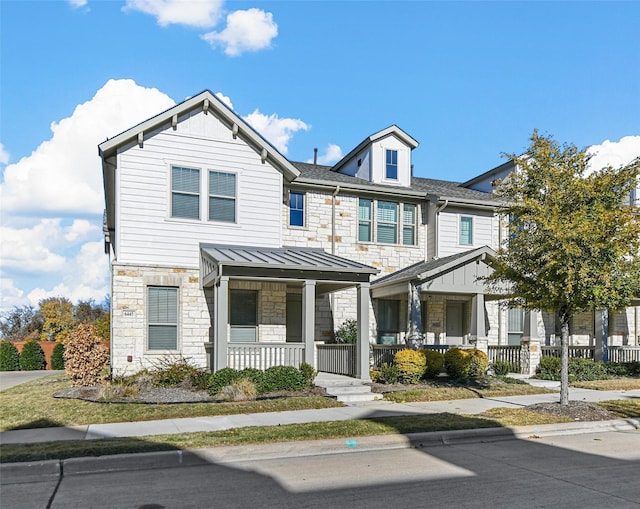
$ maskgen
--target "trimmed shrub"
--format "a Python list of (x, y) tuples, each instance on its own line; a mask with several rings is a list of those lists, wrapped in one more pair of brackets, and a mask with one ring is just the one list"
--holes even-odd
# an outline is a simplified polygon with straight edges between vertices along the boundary
[(73, 386), (91, 386), (99, 384), (104, 381), (103, 371), (109, 359), (109, 352), (102, 342), (95, 328), (91, 325), (83, 323), (70, 333), (65, 344), (64, 360), (65, 362), (65, 371), (70, 378)]
[(20, 355), (18, 350), (14, 343), (8, 340), (0, 341), (0, 371), (16, 371), (20, 369)]
[(20, 356), (20, 368), (22, 371), (41, 370), (46, 369), (46, 362), (44, 352), (38, 341), (34, 340), (28, 340), (23, 346)]
[(506, 361), (497, 360), (492, 363), (491, 367), (495, 376), (500, 377), (506, 376), (512, 371), (512, 367), (510, 362)]
[(470, 361), (469, 350), (463, 350), (456, 347), (448, 349), (444, 355), (444, 367), (446, 372), (450, 377), (460, 379), (469, 377)]
[(473, 348), (475, 349), (467, 350), (469, 358), (469, 365), (468, 378), (478, 378), (483, 377), (486, 375), (489, 364), (489, 360), (487, 354), (480, 350)]
[(557, 357), (542, 357), (540, 360), (540, 364), (536, 370), (537, 378), (549, 380), (560, 380), (560, 375), (561, 359)]
[(242, 377), (239, 371), (232, 368), (223, 368), (217, 371), (216, 371), (209, 376), (208, 387), (208, 391), (210, 395), (215, 396), (219, 394), (223, 387), (230, 385), (238, 380)]
[(301, 370), (291, 366), (273, 366), (264, 371), (264, 377), (260, 386), (258, 389), (260, 393), (264, 393), (282, 391), (296, 391), (308, 386), (307, 380)]
[(435, 378), (441, 373), (444, 362), (444, 358), (443, 354), (436, 350), (425, 349), (421, 351), (425, 358), (426, 362), (426, 369), (424, 375), (425, 378)]
[(51, 370), (65, 370), (64, 359), (64, 354), (65, 348), (64, 343), (58, 342), (53, 349), (51, 356)]
[(577, 358), (571, 358), (569, 361), (569, 375), (572, 380), (577, 381), (583, 381), (602, 380), (610, 378), (605, 368), (602, 363), (596, 362), (591, 359)]
[(305, 362), (301, 362), (299, 369), (303, 374), (308, 385), (311, 386), (318, 372), (313, 368), (313, 366)]
[(265, 371), (254, 368), (245, 368), (239, 372), (240, 379), (247, 379), (253, 382), (258, 390), (262, 384), (264, 379)]
[(383, 363), (381, 367), (377, 370), (372, 370), (370, 373), (373, 382), (384, 384), (396, 384), (399, 380), (399, 373), (398, 369), (396, 365), (387, 363)]
[(396, 366), (398, 373), (400, 383), (411, 384), (419, 383), (425, 373), (427, 365), (425, 355), (420, 351), (408, 349), (397, 352), (394, 356), (394, 360), (393, 364)]
[(334, 333), (336, 343), (355, 344), (357, 341), (357, 320), (350, 319), (342, 323), (339, 327)]
[(625, 362), (621, 363), (609, 362), (604, 363), (604, 367), (609, 375), (613, 376), (622, 377), (626, 376), (631, 377), (636, 377), (640, 376), (640, 362), (636, 361), (632, 361), (630, 362)]
[(154, 367), (150, 370), (153, 385), (161, 387), (171, 387), (180, 385), (198, 389), (199, 390), (206, 390), (208, 386), (209, 373), (203, 369), (193, 365), (189, 360), (182, 357), (177, 358), (165, 357), (158, 361)]

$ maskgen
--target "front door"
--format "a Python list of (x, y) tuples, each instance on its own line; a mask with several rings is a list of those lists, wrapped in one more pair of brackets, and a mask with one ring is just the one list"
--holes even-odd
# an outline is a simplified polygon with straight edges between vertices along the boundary
[(448, 301), (446, 304), (446, 334), (447, 344), (461, 344), (463, 339), (465, 327), (465, 303), (460, 301)]
[(302, 294), (290, 294), (288, 293), (286, 297), (286, 342), (302, 342)]

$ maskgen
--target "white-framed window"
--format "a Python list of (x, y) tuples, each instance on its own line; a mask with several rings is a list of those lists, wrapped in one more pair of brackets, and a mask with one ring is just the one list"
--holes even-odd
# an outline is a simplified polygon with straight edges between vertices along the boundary
[(397, 344), (398, 333), (400, 332), (399, 320), (400, 314), (400, 301), (394, 300), (379, 299), (377, 303), (378, 343), (381, 344)]
[(209, 221), (213, 221), (228, 222), (232, 223), (236, 222), (236, 174), (232, 173), (209, 170), (208, 217)]
[(147, 350), (178, 350), (178, 287), (163, 287), (149, 286), (147, 289), (147, 311), (148, 333)]
[(397, 243), (398, 235), (398, 202), (377, 201), (377, 210), (376, 239), (378, 243), (388, 243), (393, 244)]
[(413, 204), (405, 204), (403, 206), (403, 215), (402, 244), (405, 245), (416, 245), (416, 213), (417, 207)]
[(231, 289), (230, 293), (229, 310), (230, 342), (257, 342), (258, 311), (258, 291), (252, 290)]
[(460, 216), (459, 231), (459, 241), (460, 245), (473, 245), (473, 217), (469, 216)]
[(195, 219), (200, 220), (200, 170), (198, 169), (176, 166), (171, 166), (171, 217), (176, 218)]
[(417, 245), (417, 205), (387, 201), (359, 198), (358, 205), (358, 224), (357, 241), (362, 242), (374, 242), (386, 244), (397, 244), (411, 246)]
[(370, 242), (374, 239), (372, 237), (373, 231), (372, 226), (373, 214), (372, 216), (373, 205), (373, 201), (369, 199), (364, 199), (360, 198), (358, 205), (358, 241), (365, 242)]
[(386, 149), (385, 158), (385, 178), (391, 180), (398, 180), (398, 150)]
[(524, 334), (524, 309), (520, 308), (508, 308), (508, 345), (519, 345)]
[(291, 226), (304, 227), (304, 214), (305, 198), (305, 194), (300, 192), (289, 192), (289, 225)]

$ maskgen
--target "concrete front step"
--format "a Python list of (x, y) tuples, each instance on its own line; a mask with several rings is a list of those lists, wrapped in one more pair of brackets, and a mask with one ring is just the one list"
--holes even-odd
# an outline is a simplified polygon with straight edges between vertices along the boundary
[(370, 386), (365, 384), (363, 381), (349, 377), (324, 373), (319, 373), (314, 383), (318, 386), (325, 388), (327, 394), (335, 397), (339, 401), (347, 404), (352, 403), (359, 403), (375, 401), (382, 399), (382, 395), (371, 392)]

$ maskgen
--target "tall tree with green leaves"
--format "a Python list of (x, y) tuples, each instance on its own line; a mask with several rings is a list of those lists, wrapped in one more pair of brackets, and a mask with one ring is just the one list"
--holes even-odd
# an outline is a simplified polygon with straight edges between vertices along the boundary
[(637, 184), (640, 173), (640, 158), (621, 168), (589, 169), (590, 154), (570, 144), (561, 145), (550, 137), (541, 136), (534, 130), (529, 148), (523, 155), (506, 155), (516, 163), (516, 169), (497, 186), (497, 195), (505, 204), (502, 212), (510, 218), (508, 246), (500, 249), (494, 264), (494, 273), (486, 279), (495, 290), (504, 293), (510, 305), (522, 306), (526, 309), (557, 313), (561, 326), (561, 383), (560, 404), (568, 405), (568, 356), (569, 324), (572, 316), (578, 312), (594, 310), (620, 309), (628, 305), (632, 297), (640, 295), (640, 207), (630, 203), (631, 192)]
[(73, 305), (70, 300), (65, 297), (52, 297), (39, 301), (40, 313), (43, 319), (43, 323), (41, 337), (41, 341), (55, 341), (62, 335), (66, 334), (73, 329), (75, 324), (73, 312)]

